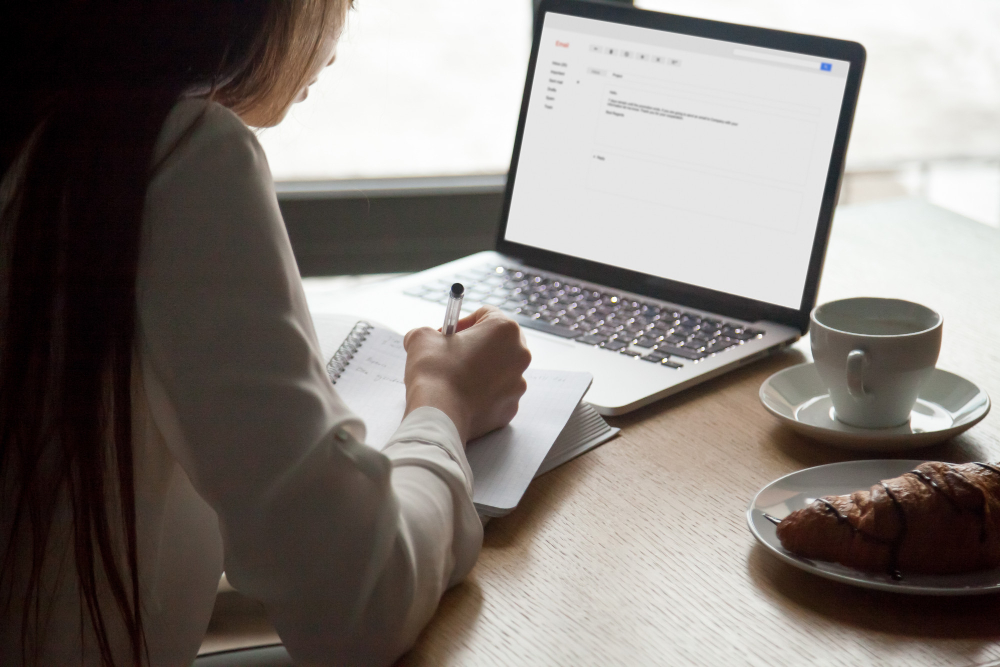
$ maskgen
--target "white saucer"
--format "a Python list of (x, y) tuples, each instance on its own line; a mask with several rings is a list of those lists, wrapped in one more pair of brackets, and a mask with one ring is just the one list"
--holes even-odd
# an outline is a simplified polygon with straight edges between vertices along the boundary
[(902, 580), (896, 581), (887, 573), (867, 573), (835, 563), (811, 560), (794, 555), (783, 548), (776, 535), (776, 526), (764, 517), (765, 513), (782, 520), (794, 511), (806, 507), (819, 497), (848, 494), (858, 490), (866, 489), (882, 480), (894, 478), (913, 469), (924, 461), (908, 460), (869, 460), (838, 463), (810, 468), (789, 474), (764, 487), (751, 502), (747, 511), (748, 525), (755, 538), (773, 554), (790, 565), (825, 578), (857, 586), (899, 593), (945, 596), (976, 595), (1000, 592), (1000, 568), (957, 575), (919, 575), (903, 573)]
[(984, 418), (990, 409), (990, 400), (986, 392), (973, 383), (953, 373), (936, 369), (920, 393), (909, 422), (905, 425), (883, 429), (865, 429), (844, 424), (835, 418), (832, 403), (813, 363), (805, 363), (775, 373), (762, 384), (758, 395), (765, 408), (797, 432), (823, 442), (843, 448), (887, 452), (922, 447), (946, 440), (971, 427)]

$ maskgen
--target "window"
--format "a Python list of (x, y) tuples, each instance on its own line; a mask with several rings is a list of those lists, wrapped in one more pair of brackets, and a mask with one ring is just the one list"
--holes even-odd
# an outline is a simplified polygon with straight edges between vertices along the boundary
[[(359, 0), (343, 37), (337, 64), (322, 75), (307, 101), (297, 106), (282, 125), (260, 134), (277, 181), (504, 173), (508, 166), (530, 46), (532, 2), (528, 0)], [(887, 195), (915, 194), (991, 224), (1000, 224), (1000, 40), (994, 39), (1000, 20), (1000, 4), (992, 0), (815, 0), (635, 0), (641, 8), (849, 39), (865, 44), (869, 57), (849, 152), (844, 193), (848, 201)]]
[(311, 180), (405, 176), (432, 176), (478, 173), (505, 173), (509, 164), (531, 42), (532, 4), (527, 0), (358, 0), (340, 43), (337, 62), (322, 75), (305, 102), (298, 104), (280, 126), (259, 134), (276, 180)]
[(648, 9), (847, 39), (864, 44), (868, 58), (848, 155), (845, 193), (864, 196), (917, 195), (989, 224), (1000, 225), (1000, 42), (996, 38), (1000, 17), (1000, 4), (987, 0), (879, 0), (820, 0), (806, 3), (799, 0), (636, 0), (636, 5)]

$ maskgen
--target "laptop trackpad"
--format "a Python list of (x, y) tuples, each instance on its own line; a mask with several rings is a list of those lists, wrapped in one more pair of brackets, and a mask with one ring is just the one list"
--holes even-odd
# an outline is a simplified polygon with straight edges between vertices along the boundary
[(529, 349), (533, 354), (537, 351), (550, 350), (554, 352), (569, 350), (580, 345), (569, 340), (562, 339), (537, 333), (529, 329), (522, 327)]
[(582, 370), (594, 372), (589, 362), (590, 356), (582, 353), (587, 353), (586, 346), (568, 339), (563, 339), (538, 333), (531, 330), (522, 328), (524, 333), (527, 345), (532, 355), (531, 366), (535, 368), (557, 370)]

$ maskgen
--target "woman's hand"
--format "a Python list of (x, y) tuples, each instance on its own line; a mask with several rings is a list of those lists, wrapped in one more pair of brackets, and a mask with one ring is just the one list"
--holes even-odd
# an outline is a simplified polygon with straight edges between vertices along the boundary
[(419, 407), (430, 406), (441, 410), (451, 418), (465, 442), (505, 425), (515, 416), (520, 398), (527, 388), (523, 375), (531, 358), (519, 326), (494, 307), (484, 306), (471, 315), (460, 320), (455, 335), (447, 336), (430, 328), (414, 329), (405, 335), (404, 344), (407, 354), (405, 377), (407, 403), (406, 414)]

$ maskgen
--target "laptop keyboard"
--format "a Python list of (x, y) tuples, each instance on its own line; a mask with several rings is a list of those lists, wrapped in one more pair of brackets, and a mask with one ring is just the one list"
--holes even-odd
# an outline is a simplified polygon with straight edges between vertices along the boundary
[(681, 368), (685, 363), (698, 361), (764, 335), (764, 331), (748, 328), (743, 324), (706, 317), (674, 307), (629, 298), (609, 290), (597, 291), (570, 281), (558, 280), (520, 269), (491, 265), (482, 268), (464, 271), (452, 280), (443, 280), (404, 291), (409, 295), (442, 304), (446, 303), (451, 283), (458, 281), (465, 285), (464, 308), (476, 309), (483, 304), (496, 306), (526, 328), (538, 330), (670, 368)]

